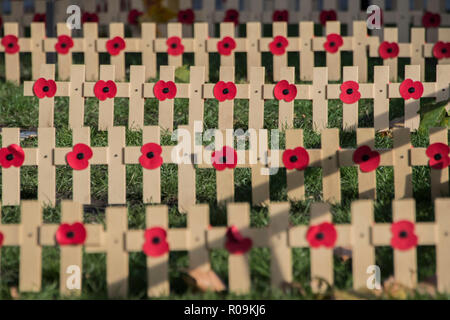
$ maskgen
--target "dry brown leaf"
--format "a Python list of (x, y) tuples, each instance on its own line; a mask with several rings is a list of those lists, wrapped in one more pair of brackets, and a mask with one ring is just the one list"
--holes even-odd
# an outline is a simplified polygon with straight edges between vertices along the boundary
[(281, 286), (282, 291), (286, 294), (291, 293), (289, 292), (297, 293), (303, 296), (307, 295), (306, 294), (306, 290), (303, 287), (301, 283), (295, 281), (290, 283), (288, 282), (283, 282)]
[(345, 262), (350, 259), (352, 258), (352, 249), (349, 245), (348, 247), (335, 247), (333, 253), (334, 251), (334, 255), (340, 258), (341, 258), (341, 260)]
[(421, 294), (429, 295), (434, 297), (437, 293), (437, 276), (435, 275), (426, 279), (422, 282), (418, 283), (417, 287), (417, 291)]
[(13, 300), (14, 299), (20, 299), (20, 295), (18, 291), (18, 288), (16, 287), (10, 287), (10, 294)]
[(374, 295), (371, 293), (367, 292), (363, 292), (348, 290), (347, 291), (335, 289), (333, 293), (335, 301), (336, 300), (364, 300), (373, 299)]
[(411, 289), (408, 288), (403, 285), (396, 282), (393, 276), (390, 276), (383, 284), (383, 295), (384, 295), (390, 298), (399, 299), (407, 299), (408, 295), (412, 292)]
[(210, 291), (217, 292), (223, 291), (226, 289), (225, 285), (222, 280), (218, 277), (216, 273), (210, 269), (206, 269), (201, 267), (197, 268), (188, 270), (186, 275), (185, 280), (188, 284), (196, 289), (200, 290), (202, 292)]

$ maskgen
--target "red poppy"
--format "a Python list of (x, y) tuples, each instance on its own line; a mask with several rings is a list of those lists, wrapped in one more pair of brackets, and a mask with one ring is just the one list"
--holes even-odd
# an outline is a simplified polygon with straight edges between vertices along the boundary
[(67, 54), (74, 45), (73, 39), (70, 36), (66, 35), (61, 35), (59, 36), (58, 37), (58, 41), (55, 45), (55, 50), (60, 54)]
[(76, 223), (70, 224), (64, 223), (59, 226), (56, 233), (56, 240), (59, 245), (77, 245), (82, 244), (85, 242), (87, 234), (86, 230), (83, 224), (79, 222), (74, 222)]
[(221, 102), (225, 101), (226, 100), (232, 100), (235, 98), (237, 90), (235, 85), (233, 82), (229, 82), (219, 81), (219, 82), (215, 84), (213, 91), (215, 98)]
[(158, 257), (165, 254), (165, 253), (169, 252), (169, 245), (167, 241), (167, 231), (160, 227), (151, 227), (153, 228), (146, 229), (144, 235), (145, 241), (142, 248), (143, 252), (148, 256), (154, 257)]
[(336, 21), (337, 19), (337, 14), (335, 10), (322, 10), (319, 17), (320, 22), (322, 25), (326, 25), (326, 22), (329, 21)]
[(328, 222), (325, 222), (318, 225), (312, 226), (309, 227), (306, 236), (306, 238), (312, 248), (318, 248), (321, 246), (328, 248), (333, 248), (337, 239), (337, 232), (333, 224)]
[(221, 171), (227, 168), (234, 169), (237, 165), (237, 152), (231, 147), (225, 146), (221, 149), (223, 150), (215, 151), (213, 152), (211, 156), (212, 160), (212, 164), (215, 169), (219, 171)]
[(234, 39), (231, 37), (229, 37), (227, 36), (217, 43), (217, 49), (220, 55), (222, 55), (229, 56), (236, 47), (236, 43)]
[(450, 42), (447, 42), (445, 43), (441, 41), (438, 41), (433, 47), (433, 54), (435, 58), (440, 59), (446, 58), (450, 58)]
[(252, 240), (249, 238), (243, 237), (236, 226), (232, 225), (234, 226), (227, 227), (225, 248), (230, 254), (234, 254), (239, 255), (244, 254), (250, 250), (252, 246)]
[(289, 14), (287, 10), (278, 10), (274, 11), (272, 18), (274, 22), (276, 22), (283, 21), (288, 22), (289, 18)]
[(160, 81), (156, 82), (153, 88), (153, 92), (155, 96), (159, 101), (163, 101), (167, 99), (172, 99), (176, 96), (177, 90), (176, 84), (175, 83), (171, 81), (167, 81), (159, 80)]
[(23, 163), (25, 158), (25, 154), (23, 150), (19, 145), (15, 144), (12, 144), (7, 147), (1, 148), (0, 149), (0, 166), (6, 169), (12, 166), (17, 167), (21, 167)]
[(294, 149), (286, 149), (283, 153), (282, 161), (286, 169), (291, 170), (295, 169), (299, 171), (305, 170), (307, 167), (309, 163), (309, 155), (307, 151), (302, 147), (298, 147)]
[(94, 88), (94, 93), (97, 98), (102, 101), (106, 100), (108, 98), (113, 98), (115, 97), (117, 92), (117, 88), (115, 82), (111, 80), (106, 81), (100, 80), (95, 83)]
[(399, 53), (399, 48), (398, 44), (394, 42), (390, 43), (386, 41), (385, 41), (381, 43), (379, 47), (379, 54), (381, 58), (386, 59), (390, 59), (398, 57)]
[(68, 164), (72, 169), (77, 170), (82, 170), (86, 169), (89, 165), (89, 160), (92, 158), (93, 154), (92, 150), (88, 145), (81, 143), (80, 143), (73, 146), (73, 150), (66, 155), (66, 159)]
[(99, 22), (99, 18), (97, 14), (95, 13), (84, 12), (82, 16), (82, 23), (89, 22), (97, 23)]
[(361, 171), (364, 172), (369, 172), (373, 171), (377, 169), (380, 163), (380, 154), (376, 151), (372, 151), (370, 147), (365, 145), (356, 149), (354, 153), (353, 154), (353, 161), (354, 163), (359, 165)]
[(406, 220), (402, 220), (396, 222), (391, 225), (391, 231), (392, 235), (391, 242), (391, 246), (395, 249), (402, 250), (402, 251), (410, 249), (417, 246), (418, 242), (418, 236), (414, 233), (415, 225), (411, 222)]
[(419, 99), (422, 97), (424, 90), (423, 84), (419, 81), (414, 81), (411, 79), (405, 79), (401, 84), (399, 88), (400, 93), (402, 97), (406, 100), (413, 98), (414, 99)]
[(0, 232), (0, 249), (2, 247), (4, 239), (4, 236), (2, 232)]
[(287, 47), (289, 43), (287, 39), (283, 36), (276, 36), (272, 42), (270, 42), (269, 47), (270, 50), (273, 55), (281, 55), (285, 54), (286, 50), (286, 46)]
[(18, 44), (18, 37), (14, 35), (6, 35), (2, 38), (1, 43), (4, 48), (6, 54), (12, 54), (16, 53), (20, 50), (20, 46)]
[(128, 20), (129, 24), (136, 25), (140, 22), (139, 21), (138, 18), (144, 13), (136, 9), (132, 9), (129, 13), (128, 16)]
[(163, 161), (162, 156), (161, 158), (162, 149), (160, 145), (155, 143), (146, 143), (141, 147), (141, 151), (142, 155), (140, 156), (139, 161), (142, 167), (146, 169), (152, 170), (158, 168), (162, 165)]
[(46, 22), (46, 15), (45, 13), (41, 14), (40, 13), (36, 13), (33, 17), (33, 22)]
[(233, 22), (235, 25), (239, 23), (239, 13), (237, 10), (233, 9), (228, 9), (225, 13), (224, 22)]
[(40, 99), (45, 97), (49, 97), (49, 98), (53, 97), (56, 93), (57, 87), (55, 81), (51, 79), (47, 80), (43, 78), (38, 78), (35, 82), (33, 86), (33, 90), (36, 96)]
[(425, 28), (435, 28), (439, 27), (441, 23), (441, 19), (440, 14), (435, 14), (431, 12), (425, 12), (422, 18), (422, 23)]
[(343, 39), (341, 35), (337, 34), (333, 33), (335, 34), (331, 34), (327, 35), (327, 40), (324, 44), (324, 48), (327, 52), (332, 53), (336, 53), (343, 44)]
[(277, 100), (283, 100), (287, 102), (292, 102), (290, 101), (294, 100), (297, 95), (297, 89), (295, 85), (294, 84), (290, 84), (287, 80), (281, 80), (275, 85), (274, 90), (274, 95)]
[(359, 85), (357, 82), (353, 81), (347, 81), (343, 83), (342, 83), (340, 87), (341, 92), (340, 96), (340, 100), (344, 103), (348, 104), (352, 104), (355, 103), (360, 100), (361, 96), (360, 92), (358, 91), (359, 89)]
[(110, 55), (116, 56), (117, 55), (123, 50), (125, 49), (126, 45), (126, 44), (123, 38), (118, 36), (117, 36), (112, 39), (108, 40), (106, 43), (106, 48)]
[(168, 38), (166, 42), (167, 46), (167, 54), (177, 56), (183, 54), (184, 50), (184, 47), (182, 43), (181, 42), (181, 38), (176, 36), (171, 36), (173, 37)]
[(427, 147), (426, 154), (429, 158), (429, 165), (431, 168), (441, 170), (447, 168), (450, 164), (450, 147), (447, 145), (443, 143), (434, 143)]
[(178, 22), (185, 24), (193, 24), (195, 19), (195, 14), (193, 10), (191, 9), (188, 9), (184, 10), (180, 10), (178, 13)]

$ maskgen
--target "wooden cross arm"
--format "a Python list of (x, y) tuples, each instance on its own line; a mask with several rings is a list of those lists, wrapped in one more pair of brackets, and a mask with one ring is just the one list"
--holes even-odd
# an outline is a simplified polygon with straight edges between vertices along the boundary
[[(175, 99), (176, 98), (188, 98), (190, 97), (189, 88), (190, 85), (187, 83), (176, 83), (177, 91)], [(155, 98), (154, 91), (154, 87), (155, 83), (144, 83), (143, 92), (143, 97), (146, 98)]]
[[(248, 84), (236, 84), (236, 90), (237, 88), (235, 100), (236, 99), (249, 99), (250, 95), (250, 85)], [(213, 91), (216, 84), (210, 83), (208, 83), (203, 85), (203, 99), (215, 99), (214, 93)]]
[(20, 245), (21, 237), (21, 225), (15, 224), (0, 224), (0, 231), (3, 235), (4, 236), (3, 241), (3, 246), (18, 246)]
[[(269, 232), (268, 228), (246, 228), (244, 229), (239, 229), (239, 231), (243, 237), (249, 237), (252, 241), (252, 247), (260, 248), (269, 247)], [(207, 247), (210, 249), (217, 249), (224, 248), (226, 240), (227, 227), (215, 227), (207, 230), (206, 235)]]
[[(341, 90), (340, 88), (341, 84), (328, 84), (326, 87), (326, 99), (336, 99), (336, 100), (340, 99)], [(373, 99), (374, 97), (374, 91), (375, 87), (374, 84), (359, 84), (359, 91), (361, 95), (361, 99)]]
[[(435, 83), (427, 82), (423, 82), (424, 91), (422, 97), (425, 98), (434, 98), (438, 96), (438, 84), (434, 82)], [(390, 83), (388, 87), (389, 92), (388, 93), (388, 97), (391, 98), (401, 98), (400, 91), (400, 87), (401, 83)]]
[(23, 148), (25, 155), (23, 166), (30, 166), (37, 165), (38, 153), (38, 149), (36, 148)]
[[(55, 96), (61, 97), (65, 97), (69, 96), (70, 92), (70, 82), (56, 81), (56, 84), (57, 88)], [(34, 96), (33, 88), (35, 81), (25, 81), (24, 84), (24, 96)], [(44, 98), (42, 99), (46, 99), (48, 98)]]
[[(167, 52), (168, 48), (168, 47), (166, 43), (167, 39), (166, 38), (162, 39), (159, 38), (154, 40), (154, 52)], [(194, 52), (194, 39), (192, 38), (181, 38), (181, 43), (184, 47), (184, 52)]]
[[(297, 92), (297, 96), (294, 98), (297, 100), (312, 100), (312, 86), (310, 85), (300, 84), (302, 85), (296, 85)], [(261, 90), (264, 99), (274, 99), (274, 92), (275, 84), (266, 84), (262, 86), (262, 90)]]
[[(355, 149), (342, 149), (338, 151), (338, 158), (339, 166), (342, 167), (349, 167), (356, 166), (358, 165), (354, 163), (353, 159), (353, 155), (355, 151)], [(380, 166), (393, 166), (393, 161), (394, 163), (392, 149), (386, 149), (382, 150), (376, 150), (380, 155)]]
[[(411, 43), (398, 43), (399, 49), (399, 53), (398, 57), (405, 58), (409, 58), (411, 57), (411, 53), (412, 47)], [(378, 45), (376, 46), (374, 45), (370, 46), (369, 56), (372, 57), (380, 57), (379, 52), (379, 46), (380, 44), (378, 40)]]
[[(139, 164), (139, 159), (142, 154), (140, 150), (141, 150), (141, 146), (129, 146), (131, 147), (126, 147), (124, 150), (124, 158), (125, 164)], [(163, 151), (161, 155), (163, 159), (163, 163), (173, 163), (171, 154), (174, 147), (172, 146), (162, 146)]]
[[(70, 50), (68, 54), (70, 54), (74, 52), (84, 52), (85, 50), (85, 43), (84, 38), (73, 38), (73, 46)], [(58, 41), (58, 38), (48, 38), (44, 39), (44, 51), (47, 52), (56, 52), (55, 46)]]
[[(142, 50), (141, 42), (142, 40), (138, 38), (126, 38), (124, 39), (125, 43), (125, 47), (124, 52), (141, 52)], [(97, 52), (107, 52), (106, 45), (107, 41), (111, 40), (108, 38), (98, 38), (96, 41), (96, 46)]]
[[(337, 54), (341, 51), (353, 51), (353, 37), (344, 36), (342, 37), (343, 41), (343, 45), (339, 48), (339, 51), (335, 53)], [(325, 51), (324, 43), (325, 44), (327, 40), (327, 38), (326, 37), (314, 37), (313, 40), (313, 51)]]
[[(129, 83), (116, 83), (117, 91), (116, 97), (121, 98), (128, 98), (130, 95), (130, 87), (131, 87)], [(84, 82), (82, 91), (83, 93), (83, 97), (95, 97), (94, 88), (94, 87), (96, 83), (94, 82)], [(102, 81), (106, 81), (108, 80), (104, 80)]]
[[(56, 238), (55, 240), (55, 235), (58, 229), (59, 225), (57, 224), (43, 224), (39, 229), (39, 244), (43, 246), (53, 246), (57, 245)], [(101, 235), (103, 231), (103, 226), (100, 224), (86, 224), (85, 226), (87, 235), (86, 240), (84, 244), (85, 247), (98, 247), (101, 243)]]
[[(189, 230), (182, 228), (175, 228), (167, 230), (167, 241), (169, 244), (170, 251), (182, 251), (190, 249), (189, 242)], [(125, 250), (128, 252), (137, 252), (142, 251), (142, 247), (145, 241), (144, 236), (144, 230), (128, 230), (125, 236)]]
[[(206, 46), (207, 52), (218, 52), (218, 48), (217, 47), (218, 43), (223, 39), (219, 38), (211, 38), (206, 40)], [(234, 38), (234, 39), (236, 43), (236, 48), (232, 51), (235, 52), (245, 52), (248, 50), (247, 43), (247, 39), (245, 38)]]
[[(288, 243), (291, 248), (297, 247), (309, 247), (309, 244), (306, 238), (306, 236), (309, 226), (305, 225), (299, 225), (290, 228), (288, 232)], [(347, 246), (351, 245), (351, 225), (335, 225), (337, 233), (337, 240), (335, 246)]]
[[(415, 224), (415, 233), (418, 238), (418, 245), (433, 245), (437, 243), (438, 227), (435, 223), (431, 222), (420, 222)], [(390, 246), (390, 242), (392, 237), (391, 228), (391, 223), (380, 223), (372, 226), (372, 244), (375, 246)]]
[[(92, 165), (101, 165), (108, 164), (108, 147), (91, 147), (91, 148), (93, 152), (93, 157), (88, 161)], [(54, 151), (54, 165), (67, 165), (66, 158), (67, 153), (71, 152), (72, 148), (67, 147), (65, 148), (55, 148)]]

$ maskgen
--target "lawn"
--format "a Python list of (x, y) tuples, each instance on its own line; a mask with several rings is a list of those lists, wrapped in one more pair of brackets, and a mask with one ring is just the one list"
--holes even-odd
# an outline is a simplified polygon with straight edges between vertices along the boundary
[[(309, 286), (310, 262), (309, 249), (293, 249), (293, 277), (305, 290), (301, 292), (295, 289), (276, 292), (270, 290), (270, 254), (268, 249), (252, 249), (250, 256), (252, 291), (249, 295), (237, 296), (230, 293), (196, 293), (182, 281), (183, 270), (189, 266), (187, 252), (170, 252), (170, 271), (171, 299), (197, 298), (296, 299), (326, 298), (332, 295), (317, 296), (311, 293)], [(38, 98), (23, 96), (23, 86), (15, 86), (2, 80), (0, 84), (0, 127), (19, 127), (23, 130), (35, 130), (38, 125)], [(106, 260), (104, 254), (83, 254), (83, 298), (95, 299), (106, 298)], [(142, 203), (142, 167), (130, 164), (127, 168), (127, 198), (129, 210), (129, 228), (145, 228), (144, 207)], [(59, 248), (46, 246), (43, 250), (43, 269), (42, 292), (34, 294), (20, 294), (21, 298), (55, 299), (59, 298)], [(216, 205), (215, 171), (211, 169), (197, 169), (197, 202), (210, 204), (210, 219), (213, 226), (226, 225), (226, 210)], [(290, 220), (293, 225), (308, 223), (311, 202), (322, 200), (321, 183), (322, 170), (318, 168), (308, 168), (305, 175), (307, 201), (292, 203)], [(85, 221), (97, 221), (104, 224), (104, 209), (107, 204), (107, 166), (93, 166), (91, 170), (92, 196), (92, 205), (86, 207)], [(162, 202), (170, 207), (169, 220), (170, 227), (186, 227), (186, 216), (177, 212), (177, 165), (163, 164), (161, 171)], [(434, 216), (430, 193), (430, 170), (426, 167), (413, 167), (414, 198), (417, 204), (417, 221), (434, 221)], [(350, 203), (358, 198), (357, 168), (342, 168), (341, 173), (342, 203), (333, 207), (333, 223), (350, 223)], [(389, 222), (392, 218), (391, 208), (394, 189), (392, 168), (380, 167), (377, 171), (377, 200), (375, 206), (376, 222)], [(19, 248), (3, 247), (1, 253), (0, 299), (11, 298), (11, 287), (18, 287)], [(312, 103), (308, 101), (295, 101), (295, 115), (294, 128), (303, 128), (306, 148), (320, 148), (320, 134), (312, 131)], [(130, 253), (129, 298), (146, 298), (146, 259), (143, 253)], [(68, 128), (68, 98), (55, 97), (56, 147), (71, 146), (72, 142), (71, 132)], [(97, 131), (98, 103), (95, 98), (87, 98), (85, 108), (85, 124), (91, 127), (91, 146), (107, 146), (107, 133)], [(345, 261), (335, 255), (334, 262), (335, 290), (348, 290), (352, 289), (351, 259)], [(418, 247), (418, 260), (419, 282), (434, 275), (436, 268), (434, 247)], [(249, 169), (237, 169), (235, 173), (235, 202), (251, 202), (251, 174)], [(21, 199), (37, 199), (37, 167), (23, 167), (21, 171)], [(72, 170), (68, 167), (57, 167), (57, 199), (70, 199), (72, 191)], [(270, 178), (271, 201), (287, 201), (286, 184), (286, 171), (283, 169)], [(388, 246), (376, 249), (376, 262), (381, 268), (383, 281), (393, 274), (393, 251)], [(212, 250), (210, 255), (212, 268), (223, 281), (227, 284), (228, 254), (225, 250)], [(234, 128), (248, 129), (248, 100), (235, 100)], [(204, 128), (217, 128), (218, 118), (218, 101), (209, 98), (205, 101)], [(359, 127), (373, 127), (373, 101), (361, 100), (359, 104)], [(115, 125), (127, 127), (128, 115), (128, 99), (116, 98), (114, 114)], [(265, 104), (265, 129), (276, 129), (278, 124), (278, 102), (269, 100)], [(342, 103), (338, 101), (329, 101), (329, 127), (342, 128)], [(175, 99), (174, 126), (187, 124), (188, 99)], [(251, 207), (251, 227), (263, 227), (269, 223), (267, 209), (260, 207)], [(157, 99), (147, 99), (145, 103), (145, 125), (157, 125), (158, 113)], [(2, 207), (2, 223), (20, 223), (19, 207)], [(245, 54), (236, 54), (236, 82), (245, 82)], [(390, 106), (390, 120), (403, 116), (403, 100), (392, 98)], [(391, 148), (393, 143), (391, 133), (376, 134), (376, 148)], [(356, 146), (356, 133), (341, 131), (340, 140), (342, 148)], [(428, 135), (425, 131), (411, 134), (413, 147), (425, 147), (428, 143)], [(45, 208), (44, 223), (60, 223), (59, 206), (55, 209)], [(126, 145), (140, 145), (142, 141), (141, 133), (127, 130)], [(212, 83), (218, 80), (219, 56), (212, 55), (211, 69)], [(263, 64), (267, 70), (266, 79), (271, 79), (272, 62), (270, 55), (263, 55)], [(24, 56), (22, 70), (24, 79), (29, 79), (30, 56)], [(298, 54), (289, 54), (288, 65), (296, 67), (296, 76), (298, 82)], [(37, 138), (29, 138), (22, 141), (22, 147), (37, 147)], [(140, 64), (140, 56), (127, 54), (127, 64)], [(324, 54), (316, 54), (316, 66), (325, 65)], [(352, 59), (351, 54), (343, 53), (343, 65), (351, 65)], [(402, 74), (408, 59), (401, 59), (398, 73)], [(162, 136), (162, 145), (172, 143), (168, 134)], [(168, 59), (162, 55), (158, 55), (158, 65), (165, 64)], [(378, 59), (370, 59), (370, 71), (373, 66), (382, 62)], [(184, 63), (193, 64), (193, 56), (187, 54)], [(424, 298), (429, 297), (415, 292), (411, 297)], [(435, 75), (430, 73), (426, 75), (428, 81), (434, 80)], [(284, 148), (284, 138), (280, 137), (280, 147)], [(0, 66), (4, 65), (3, 54), (0, 58)], [(101, 57), (103, 63), (108, 63), (107, 57)], [(78, 56), (74, 62), (81, 62)], [(431, 59), (428, 64), (436, 64)]]

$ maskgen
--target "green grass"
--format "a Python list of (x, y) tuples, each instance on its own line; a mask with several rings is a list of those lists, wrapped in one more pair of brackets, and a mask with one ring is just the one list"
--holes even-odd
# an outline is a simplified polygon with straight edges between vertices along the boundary
[[(301, 294), (292, 289), (285, 292), (270, 291), (270, 253), (268, 249), (252, 249), (250, 257), (252, 292), (244, 296), (237, 296), (227, 292), (218, 294), (211, 293), (201, 294), (193, 292), (182, 280), (183, 270), (189, 266), (187, 252), (170, 252), (169, 269), (172, 299), (197, 298), (287, 299), (324, 298), (312, 294), (309, 288), (310, 264), (308, 249), (293, 249), (293, 280), (302, 284), (307, 293)], [(23, 96), (23, 86), (17, 87), (3, 81), (0, 85), (0, 127), (18, 127), (31, 131), (38, 126), (38, 98)], [(83, 299), (97, 299), (106, 298), (106, 263), (104, 254), (83, 254)], [(142, 168), (137, 165), (128, 165), (127, 170), (127, 198), (129, 210), (128, 222), (130, 228), (145, 228), (144, 207), (142, 203)], [(36, 294), (21, 294), (21, 298), (59, 299), (59, 248), (52, 247), (43, 249), (43, 268), (42, 291)], [(210, 204), (210, 219), (213, 226), (226, 225), (226, 211), (216, 205), (215, 171), (211, 169), (198, 169), (197, 174), (197, 202)], [(322, 200), (321, 168), (308, 168), (305, 174), (307, 201), (292, 203), (290, 220), (293, 225), (308, 223), (311, 202)], [(169, 227), (186, 227), (186, 216), (177, 212), (177, 166), (163, 163), (161, 175), (162, 203), (169, 205)], [(107, 203), (107, 166), (93, 166), (91, 171), (92, 197), (94, 205), (88, 207), (84, 221), (104, 223), (104, 208)], [(414, 197), (417, 203), (417, 221), (433, 221), (434, 217), (430, 193), (430, 170), (426, 167), (413, 167)], [(377, 170), (377, 200), (375, 204), (376, 222), (389, 222), (392, 218), (391, 206), (393, 195), (393, 169), (388, 167), (382, 167)], [(333, 222), (338, 223), (350, 223), (350, 203), (358, 198), (357, 175), (356, 168), (341, 168), (342, 204), (333, 207)], [(10, 287), (18, 287), (19, 248), (5, 246), (2, 251), (0, 290), (0, 299), (10, 298)], [(295, 101), (294, 108), (295, 116), (294, 127), (304, 129), (304, 143), (307, 148), (320, 148), (320, 134), (312, 131), (312, 103), (308, 101)], [(129, 298), (146, 298), (146, 259), (142, 253), (130, 253)], [(55, 109), (56, 147), (70, 146), (72, 142), (71, 132), (68, 128), (68, 98), (56, 97)], [(85, 108), (85, 124), (91, 127), (91, 145), (96, 146), (107, 146), (107, 133), (97, 131), (98, 107), (97, 99), (87, 98)], [(251, 174), (249, 169), (237, 169), (235, 175), (235, 197), (237, 202), (251, 202)], [(21, 199), (37, 199), (37, 167), (23, 167), (21, 171)], [(434, 275), (436, 267), (434, 247), (420, 247), (418, 251), (419, 281)], [(345, 262), (334, 257), (335, 288), (347, 290), (352, 288), (351, 259)], [(70, 199), (72, 192), (72, 171), (67, 166), (57, 167), (57, 199)], [(270, 177), (271, 201), (287, 201), (286, 184), (286, 171), (282, 169), (275, 175)], [(381, 268), (383, 280), (393, 274), (393, 249), (384, 247), (376, 249), (376, 262)], [(228, 277), (227, 251), (223, 250), (211, 250), (211, 263), (215, 272), (227, 283)], [(234, 128), (248, 129), (248, 100), (235, 100)], [(373, 101), (361, 100), (359, 106), (359, 127), (373, 127)], [(269, 100), (265, 104), (265, 129), (276, 129), (278, 124), (278, 102)], [(128, 99), (115, 99), (114, 120), (116, 126), (127, 126), (128, 112)], [(188, 123), (188, 99), (175, 99), (174, 127)], [(217, 127), (218, 102), (211, 99), (205, 101), (205, 129)], [(329, 127), (342, 127), (342, 103), (338, 101), (329, 101)], [(251, 227), (263, 227), (269, 223), (267, 209), (254, 206), (251, 211)], [(154, 98), (145, 101), (145, 125), (157, 125), (158, 105)], [(2, 223), (20, 223), (19, 207), (3, 207)], [(390, 119), (403, 116), (403, 101), (393, 98), (390, 107)], [(340, 132), (341, 147), (356, 147), (356, 133)], [(428, 143), (428, 133), (420, 132), (411, 134), (413, 147), (425, 147)], [(393, 141), (388, 135), (376, 134), (376, 148), (391, 148)], [(59, 209), (45, 209), (44, 221), (50, 223), (60, 223)], [(126, 131), (127, 145), (140, 145), (142, 141), (141, 132)], [(217, 55), (211, 64), (212, 83), (218, 80)], [(267, 69), (266, 79), (271, 79), (271, 59), (264, 55), (263, 62)], [(37, 138), (22, 140), (22, 146), (37, 147)], [(289, 54), (289, 65), (298, 67), (298, 56)], [(128, 54), (127, 64), (138, 64), (140, 59)], [(351, 65), (351, 55), (343, 54), (343, 65)], [(162, 145), (173, 143), (166, 134), (162, 139)], [(244, 81), (241, 69), (237, 68), (237, 81)], [(238, 66), (245, 65), (242, 55), (235, 60)], [(318, 54), (316, 60), (324, 65), (324, 55)], [(380, 59), (370, 59), (370, 65), (380, 64)], [(415, 293), (413, 298), (429, 298)], [(165, 57), (158, 56), (159, 63), (164, 63)], [(29, 69), (25, 68), (23, 74), (26, 79)], [(400, 71), (408, 61), (401, 61)], [(283, 137), (280, 142), (280, 148), (284, 147)], [(192, 63), (188, 56), (187, 63)]]

